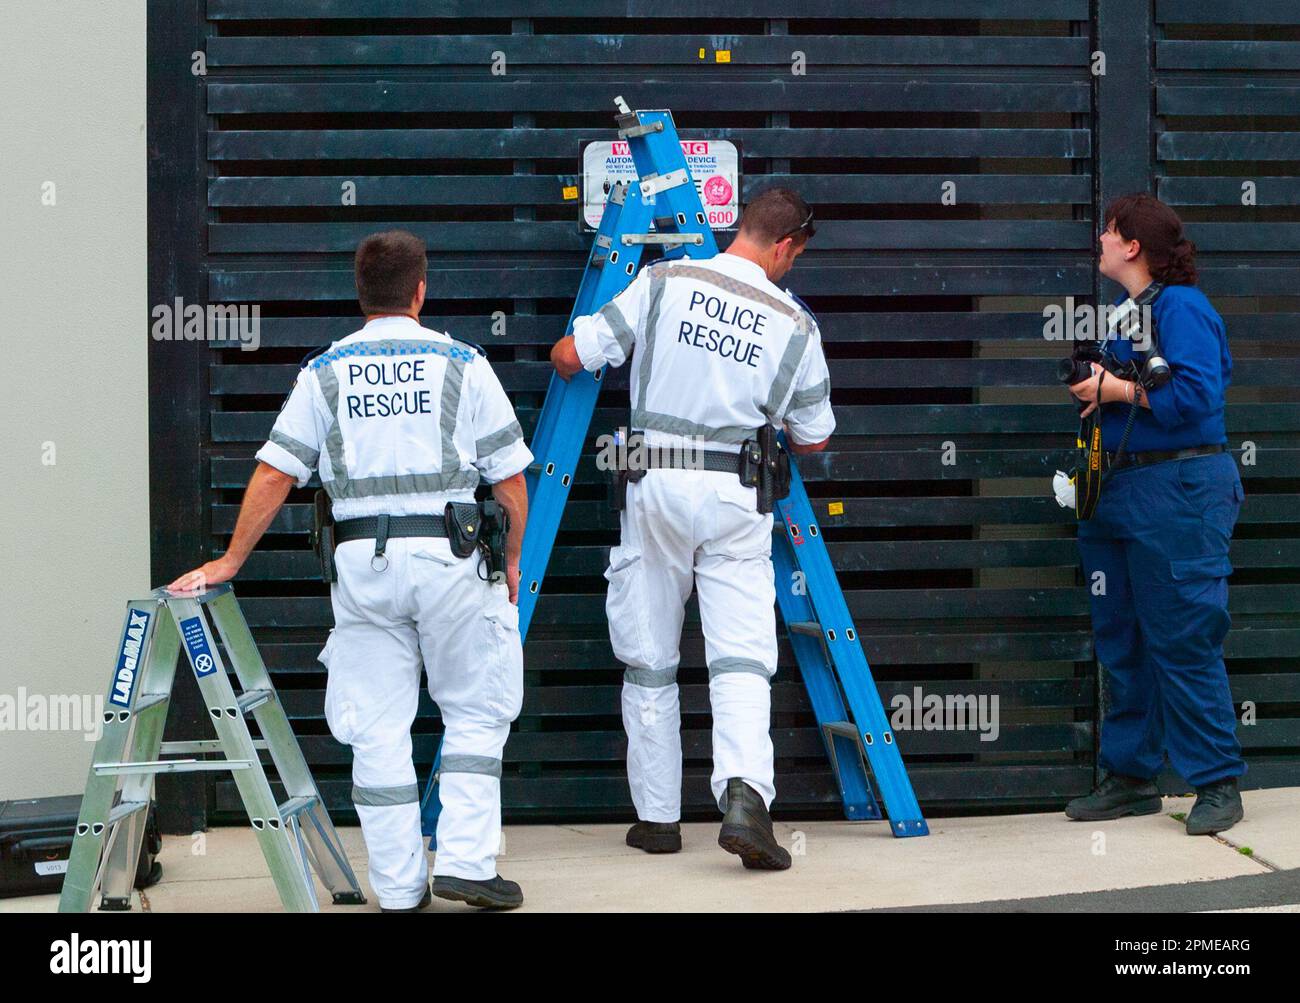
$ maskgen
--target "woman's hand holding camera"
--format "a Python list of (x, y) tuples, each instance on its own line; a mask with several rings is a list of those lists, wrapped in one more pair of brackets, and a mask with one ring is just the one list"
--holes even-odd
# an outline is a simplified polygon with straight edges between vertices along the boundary
[(1106, 374), (1109, 378), (1103, 379), (1104, 368), (1096, 363), (1091, 363), (1092, 375), (1086, 379), (1069, 387), (1070, 392), (1081, 402), (1087, 405), (1080, 413), (1080, 417), (1087, 417), (1102, 403), (1122, 402), (1133, 403), (1136, 387), (1132, 382), (1120, 379), (1110, 374)]

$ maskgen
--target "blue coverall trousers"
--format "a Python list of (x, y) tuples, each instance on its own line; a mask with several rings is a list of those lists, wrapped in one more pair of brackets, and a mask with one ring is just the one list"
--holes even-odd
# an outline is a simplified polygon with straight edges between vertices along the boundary
[(1227, 452), (1120, 469), (1109, 473), (1093, 518), (1079, 523), (1078, 540), (1090, 601), (1096, 655), (1109, 679), (1108, 698), (1101, 730), (1100, 765), (1107, 771), (1137, 778), (1153, 778), (1161, 771), (1166, 751), (1173, 769), (1194, 788), (1246, 772), (1235, 732), (1236, 720), (1221, 648), (1230, 624), (1227, 603), (1230, 540), (1244, 495), (1234, 457)]

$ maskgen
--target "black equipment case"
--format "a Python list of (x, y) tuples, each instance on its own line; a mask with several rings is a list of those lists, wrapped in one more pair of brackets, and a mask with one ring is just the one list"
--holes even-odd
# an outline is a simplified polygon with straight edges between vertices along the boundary
[[(67, 866), (81, 803), (80, 794), (37, 799), (0, 801), (0, 898), (7, 897), (56, 893), (60, 891)], [(159, 881), (162, 867), (155, 859), (161, 848), (161, 838), (156, 819), (156, 806), (150, 805), (136, 876), (135, 888), (145, 888)]]

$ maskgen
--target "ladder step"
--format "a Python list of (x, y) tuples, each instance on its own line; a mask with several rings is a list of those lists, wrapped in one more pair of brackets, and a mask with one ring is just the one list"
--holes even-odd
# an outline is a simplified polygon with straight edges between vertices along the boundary
[(681, 234), (673, 233), (657, 234), (625, 234), (621, 239), (624, 244), (630, 245), (634, 244), (671, 246), (684, 245), (702, 246), (704, 242), (703, 234)]
[(278, 806), (281, 819), (285, 821), (315, 806), (318, 802), (318, 798), (313, 795), (295, 797)]
[(787, 623), (787, 629), (791, 632), (820, 638), (823, 633), (821, 624), (815, 621), (799, 621)]
[(187, 759), (185, 760), (162, 760), (131, 762), (95, 763), (92, 768), (96, 775), (113, 775), (238, 770), (251, 768), (253, 762), (246, 760), (227, 760), (205, 761)]
[(263, 704), (275, 698), (275, 690), (267, 689), (249, 690), (239, 695), (237, 702), (242, 713), (246, 715)]
[(154, 693), (152, 694), (142, 694), (138, 697), (135, 706), (134, 711), (137, 715), (145, 710), (160, 706), (164, 706), (170, 701), (170, 694), (162, 694)]
[(151, 803), (147, 801), (124, 801), (114, 806), (111, 810), (106, 824), (110, 826), (125, 818), (148, 808)]
[[(220, 740), (211, 739), (209, 740), (171, 741), (161, 743), (159, 750), (160, 754), (171, 755), (205, 753), (219, 753), (224, 752), (224, 748)], [(264, 739), (253, 739), (252, 744), (255, 749), (265, 750), (269, 748)]]

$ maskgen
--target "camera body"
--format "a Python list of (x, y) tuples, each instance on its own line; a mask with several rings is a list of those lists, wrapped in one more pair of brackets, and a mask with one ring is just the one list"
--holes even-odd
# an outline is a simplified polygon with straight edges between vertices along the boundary
[(1058, 381), (1065, 386), (1071, 386), (1089, 378), (1092, 374), (1091, 363), (1097, 363), (1113, 376), (1138, 383), (1146, 390), (1155, 390), (1167, 384), (1171, 378), (1171, 371), (1167, 362), (1159, 353), (1158, 345), (1153, 341), (1151, 350), (1144, 354), (1144, 359), (1140, 367), (1136, 358), (1120, 361), (1109, 354), (1102, 352), (1097, 344), (1092, 342), (1077, 342), (1072, 355), (1058, 363)]

